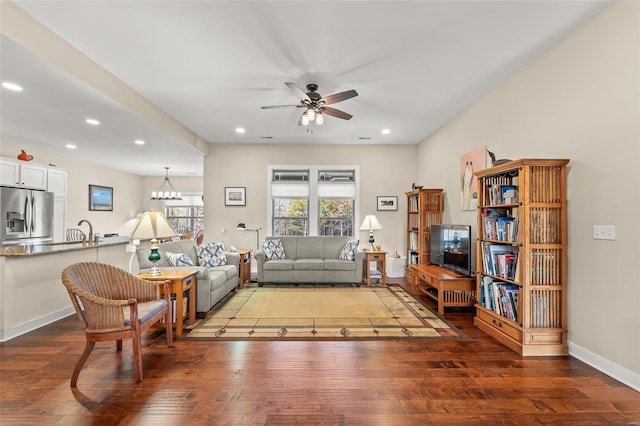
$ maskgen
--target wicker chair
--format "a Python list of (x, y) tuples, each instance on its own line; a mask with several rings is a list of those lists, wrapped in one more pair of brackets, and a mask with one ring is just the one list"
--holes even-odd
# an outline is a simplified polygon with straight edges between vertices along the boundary
[[(66, 267), (61, 274), (62, 281), (68, 292), (79, 319), (85, 332), (86, 346), (75, 366), (71, 379), (71, 387), (76, 387), (79, 373), (92, 351), (96, 342), (116, 340), (116, 351), (122, 350), (122, 339), (131, 338), (133, 343), (133, 352), (136, 381), (140, 383), (143, 379), (141, 348), (141, 334), (163, 318), (165, 324), (167, 343), (170, 348), (173, 344), (172, 323), (172, 306), (168, 281), (154, 282), (143, 280), (114, 266), (92, 262), (81, 262)], [(164, 296), (160, 297), (161, 288)]]
[(66, 241), (70, 241), (72, 242), (79, 241), (83, 241), (83, 242), (87, 240), (86, 234), (80, 229), (75, 228), (71, 228), (66, 230)]

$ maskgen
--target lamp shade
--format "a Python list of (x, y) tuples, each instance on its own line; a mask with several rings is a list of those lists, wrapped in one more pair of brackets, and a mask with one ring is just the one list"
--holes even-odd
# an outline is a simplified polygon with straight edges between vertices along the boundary
[(154, 211), (144, 212), (130, 235), (130, 238), (141, 239), (153, 239), (171, 237), (176, 235), (176, 233), (162, 212)]
[(380, 230), (384, 228), (382, 226), (374, 214), (370, 214), (366, 215), (359, 229), (363, 231), (368, 230)]

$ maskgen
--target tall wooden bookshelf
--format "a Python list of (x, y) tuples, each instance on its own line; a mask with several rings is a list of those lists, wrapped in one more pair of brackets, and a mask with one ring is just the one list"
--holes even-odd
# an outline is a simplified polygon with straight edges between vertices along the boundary
[(566, 321), (567, 284), (566, 169), (569, 159), (520, 159), (476, 172), (478, 180), (478, 226), (476, 294), (477, 298), (475, 324), (481, 329), (523, 356), (568, 355)]
[(413, 272), (409, 265), (416, 264), (429, 264), (430, 250), (430, 228), (431, 224), (438, 224), (442, 223), (443, 208), (443, 189), (417, 189), (406, 192), (407, 200), (407, 247), (406, 268), (405, 277), (411, 282), (413, 282)]

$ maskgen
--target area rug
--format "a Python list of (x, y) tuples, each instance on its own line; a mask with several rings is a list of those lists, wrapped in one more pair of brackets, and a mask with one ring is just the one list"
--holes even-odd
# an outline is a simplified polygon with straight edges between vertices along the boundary
[(185, 339), (227, 340), (373, 340), (396, 339), (468, 339), (465, 335), (411, 295), (398, 285), (372, 287), (348, 285), (266, 285), (262, 287), (253, 284), (245, 286), (215, 308), (212, 313), (187, 332)]

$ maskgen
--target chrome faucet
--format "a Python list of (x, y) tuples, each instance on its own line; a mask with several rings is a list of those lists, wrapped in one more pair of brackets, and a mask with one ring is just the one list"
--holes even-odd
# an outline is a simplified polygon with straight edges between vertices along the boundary
[(93, 229), (92, 225), (88, 220), (84, 219), (83, 219), (79, 221), (77, 225), (79, 226), (84, 222), (88, 223), (89, 229), (88, 242), (91, 243), (93, 243)]

